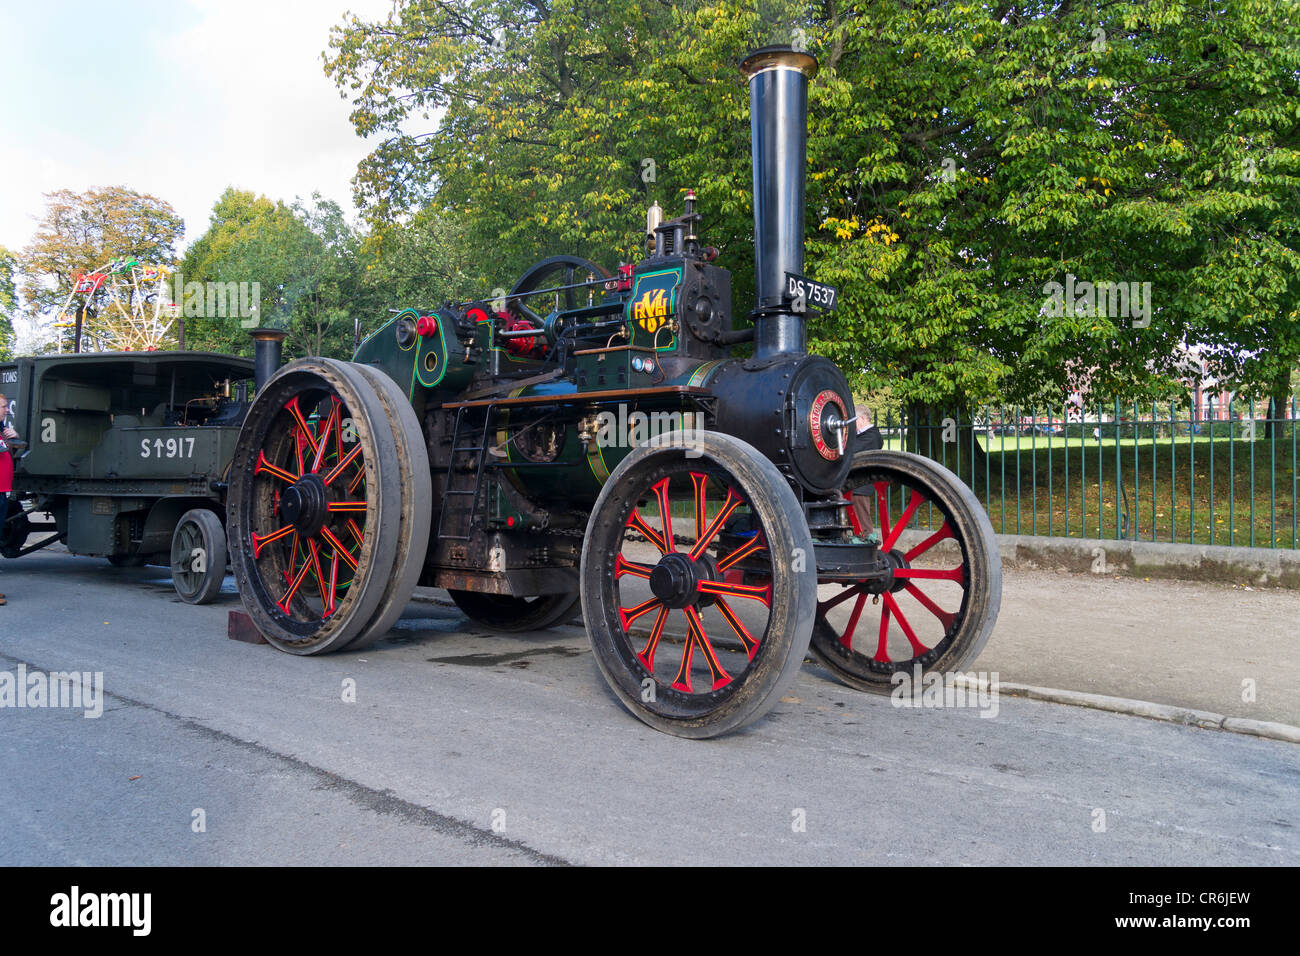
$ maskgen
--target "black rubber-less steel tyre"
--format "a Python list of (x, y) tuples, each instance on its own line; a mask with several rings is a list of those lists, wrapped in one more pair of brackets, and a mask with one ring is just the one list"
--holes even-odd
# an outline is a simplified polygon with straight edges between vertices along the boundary
[(170, 557), (170, 564), (174, 587), (183, 602), (198, 605), (209, 603), (219, 594), (225, 576), (227, 563), (227, 550), (225, 530), (218, 515), (207, 509), (200, 508), (188, 511), (180, 519), (173, 533)]
[(255, 625), (271, 644), (288, 653), (307, 655), (339, 650), (364, 634), (385, 614), (402, 537), (401, 458), (385, 406), (370, 379), (354, 364), (323, 358), (300, 359), (283, 367), (265, 383), (247, 414), (232, 461), (227, 506), (227, 525), (231, 563), (242, 600)]
[(514, 632), (541, 629), (566, 622), (578, 612), (580, 597), (576, 593), (548, 595), (526, 598), (450, 589), (449, 594), (457, 606), (472, 622), (492, 630)]
[(423, 429), (408, 398), (394, 380), (381, 371), (362, 365), (353, 365), (371, 382), (384, 409), (389, 427), (396, 438), (396, 465), (399, 471), (400, 496), (398, 500), (400, 522), (397, 549), (391, 581), (371, 622), (348, 646), (355, 650), (369, 645), (388, 633), (409, 603), (423, 568), (430, 535), (432, 515), (432, 481)]
[[(879, 534), (882, 549), (895, 565), (891, 587), (876, 595), (864, 584), (827, 583), (821, 586), (810, 650), (840, 681), (860, 689), (890, 694), (894, 675), (904, 671), (913, 680), (917, 673), (952, 673), (971, 665), (987, 643), (1000, 609), (1002, 571), (999, 551), (988, 516), (968, 486), (949, 470), (928, 458), (898, 451), (876, 450), (856, 454), (843, 494), (851, 500), (850, 520), (857, 535)], [(941, 541), (953, 542), (935, 551)]]
[(623, 460), (606, 482), (590, 517), (582, 558), (582, 603), (587, 631), (598, 666), (614, 692), (638, 718), (659, 730), (682, 737), (707, 738), (733, 731), (761, 717), (778, 701), (799, 670), (807, 649), (816, 605), (816, 576), (812, 543), (800, 504), (778, 469), (747, 443), (718, 431), (664, 434), (638, 447)]

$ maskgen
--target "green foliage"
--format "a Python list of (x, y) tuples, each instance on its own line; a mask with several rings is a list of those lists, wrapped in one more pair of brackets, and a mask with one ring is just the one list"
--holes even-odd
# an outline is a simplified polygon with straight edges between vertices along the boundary
[[(360, 241), (335, 203), (314, 196), (311, 204), (296, 202), (291, 206), (229, 187), (214, 206), (208, 230), (192, 244), (180, 268), (185, 283), (257, 283), (260, 302), (258, 323), (285, 329), (290, 333), (285, 345), (287, 355), (322, 355), (345, 357), (351, 354), (353, 333), (351, 316), (358, 284), (357, 255)], [(192, 348), (250, 355), (252, 347), (244, 317), (229, 313), (225, 316), (210, 314), (187, 317), (187, 345)]]
[(16, 286), (15, 281), (16, 259), (6, 248), (0, 245), (0, 362), (13, 358), (14, 334), (12, 315), (16, 302)]
[(175, 247), (183, 233), (183, 221), (168, 202), (119, 185), (78, 193), (65, 189), (46, 194), (46, 213), (37, 228), (35, 238), (17, 257), (18, 270), (23, 274), (22, 297), (29, 313), (51, 315), (66, 301), (78, 273), (91, 271), (116, 259), (136, 258), (143, 264), (171, 267), (176, 262)]
[[(644, 206), (656, 199), (674, 216), (684, 187), (698, 189), (705, 235), (735, 274), (736, 308), (742, 316), (752, 288), (748, 99), (734, 64), (752, 46), (803, 34), (822, 67), (810, 90), (807, 272), (842, 289), (840, 310), (810, 322), (811, 347), (841, 363), (857, 388), (923, 404), (1053, 400), (1076, 388), (1142, 402), (1183, 391), (1182, 350), (1196, 346), (1225, 386), (1278, 392), (1300, 357), (1299, 147), (1300, 20), (1270, 0), (1166, 0), (978, 5), (841, 0), (788, 4), (789, 15), (730, 0), (675, 5), (651, 0), (562, 1), (547, 5), (515, 0), (414, 0), (375, 24), (352, 18), (335, 31), (325, 66), (353, 105), (357, 132), (389, 134), (357, 172), (357, 197), (383, 248), (412, 211), (452, 228), (468, 266), (442, 270), (466, 281), (461, 296), (482, 295), (545, 254), (568, 251), (606, 262), (639, 256)], [(1150, 325), (1136, 315), (1050, 313), (1048, 283), (1081, 280), (1152, 283)]]

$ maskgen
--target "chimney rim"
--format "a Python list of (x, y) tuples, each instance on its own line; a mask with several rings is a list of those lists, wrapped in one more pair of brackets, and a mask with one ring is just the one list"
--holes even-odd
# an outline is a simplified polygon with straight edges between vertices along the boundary
[(750, 52), (739, 64), (740, 71), (749, 79), (769, 70), (785, 69), (800, 72), (810, 79), (816, 75), (819, 69), (819, 63), (813, 55), (805, 51), (796, 51), (788, 44), (779, 44), (761, 47)]

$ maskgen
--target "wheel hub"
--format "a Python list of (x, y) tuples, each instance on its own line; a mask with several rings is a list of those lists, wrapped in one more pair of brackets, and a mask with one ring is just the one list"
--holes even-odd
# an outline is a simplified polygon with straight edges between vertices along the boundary
[(699, 598), (698, 585), (701, 578), (701, 570), (687, 555), (673, 552), (665, 555), (650, 573), (649, 582), (653, 594), (669, 608), (680, 609), (696, 604)]
[(884, 555), (890, 566), (889, 579), (891, 583), (887, 589), (892, 593), (897, 593), (906, 587), (908, 581), (904, 578), (894, 578), (894, 571), (910, 568), (910, 564), (902, 552), (896, 548)]
[(283, 494), (280, 501), (280, 511), (285, 520), (294, 526), (300, 535), (313, 538), (323, 528), (328, 514), (328, 500), (324, 483), (319, 475), (313, 473), (305, 475), (288, 488)]

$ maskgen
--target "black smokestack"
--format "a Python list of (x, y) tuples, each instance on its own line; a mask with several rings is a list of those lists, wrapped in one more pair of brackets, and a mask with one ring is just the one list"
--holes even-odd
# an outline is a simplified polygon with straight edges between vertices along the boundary
[(256, 328), (249, 333), (254, 340), (255, 385), (256, 391), (260, 393), (265, 383), (278, 369), (282, 362), (282, 344), (287, 335), (286, 331), (270, 328)]
[(762, 47), (749, 55), (740, 65), (750, 84), (756, 279), (755, 354), (758, 359), (781, 353), (803, 353), (806, 349), (806, 333), (803, 316), (792, 312), (786, 290), (786, 272), (803, 275), (807, 97), (808, 80), (819, 69), (815, 57), (783, 45)]

